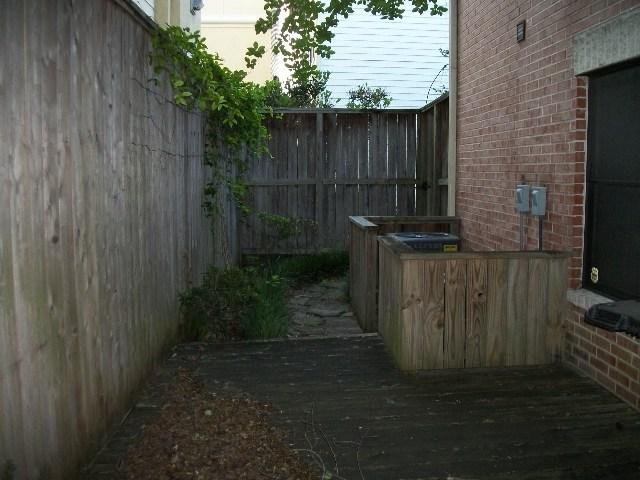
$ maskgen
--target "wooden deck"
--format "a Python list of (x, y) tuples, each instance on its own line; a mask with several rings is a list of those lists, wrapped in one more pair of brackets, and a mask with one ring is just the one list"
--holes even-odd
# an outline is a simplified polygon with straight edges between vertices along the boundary
[[(291, 440), (297, 448), (306, 449), (311, 443), (330, 468), (335, 458), (326, 444), (331, 444), (342, 477), (350, 480), (399, 479), (617, 479), (640, 479), (640, 415), (594, 383), (559, 366), (429, 371), (418, 375), (404, 374), (394, 368), (379, 337), (370, 335), (346, 338), (215, 345), (189, 344), (179, 347), (175, 356), (165, 364), (163, 378), (180, 366), (189, 365), (203, 376), (210, 389), (217, 392), (245, 391), (260, 399), (271, 401), (278, 410), (276, 421), (291, 432)], [(126, 424), (134, 425), (147, 410), (140, 408), (132, 414)]]

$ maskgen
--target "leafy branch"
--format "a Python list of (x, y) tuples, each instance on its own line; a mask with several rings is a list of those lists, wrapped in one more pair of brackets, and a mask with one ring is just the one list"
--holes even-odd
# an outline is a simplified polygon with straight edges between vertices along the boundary
[[(329, 45), (335, 34), (331, 31), (338, 25), (339, 21), (354, 13), (354, 4), (364, 5), (367, 12), (385, 19), (401, 18), (405, 12), (404, 0), (264, 0), (264, 16), (255, 23), (255, 30), (257, 34), (275, 33), (271, 51), (276, 55), (282, 55), (288, 68), (292, 70), (292, 84), (303, 85), (319, 74), (319, 70), (312, 60), (310, 53), (328, 59), (334, 52)], [(412, 11), (422, 14), (428, 11), (432, 15), (442, 15), (448, 9), (438, 4), (438, 0), (412, 0)], [(247, 65), (252, 63), (251, 59), (260, 57), (264, 52), (260, 53), (254, 48), (247, 51)]]
[(355, 109), (374, 110), (378, 110), (386, 108), (391, 104), (392, 99), (384, 88), (371, 88), (366, 83), (348, 92), (349, 96), (349, 102), (346, 104), (347, 108)]
[[(267, 103), (268, 92), (266, 88), (245, 80), (247, 72), (231, 70), (223, 65), (219, 55), (208, 52), (203, 38), (196, 32), (174, 26), (157, 29), (153, 38), (150, 58), (155, 74), (153, 81), (158, 84), (162, 76), (167, 76), (172, 87), (175, 103), (187, 109), (200, 111), (206, 114), (205, 164), (213, 168), (214, 180), (205, 186), (205, 210), (210, 216), (217, 212), (216, 192), (221, 181), (227, 185), (243, 212), (247, 213), (248, 207), (243, 201), (247, 189), (240, 180), (247, 169), (245, 158), (268, 154), (267, 144), (268, 132), (264, 124), (264, 118), (273, 114)], [(234, 167), (232, 174), (227, 170), (228, 166), (222, 159), (228, 156)], [(256, 44), (253, 53), (259, 54), (261, 50)]]

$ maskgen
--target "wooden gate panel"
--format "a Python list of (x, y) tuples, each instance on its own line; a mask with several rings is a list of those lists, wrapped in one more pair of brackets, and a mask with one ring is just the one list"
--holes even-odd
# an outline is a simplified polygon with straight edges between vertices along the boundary
[[(247, 159), (246, 181), (249, 189), (247, 197), (255, 211), (242, 219), (240, 240), (242, 253), (302, 253), (319, 250), (347, 248), (350, 229), (348, 217), (353, 215), (406, 216), (417, 214), (416, 200), (425, 171), (435, 176), (435, 141), (447, 143), (446, 137), (438, 140), (434, 123), (427, 137), (418, 132), (418, 115), (434, 117), (436, 105), (431, 105), (426, 113), (410, 110), (387, 110), (375, 112), (340, 110), (292, 110), (281, 113), (281, 117), (269, 120), (266, 125), (271, 137), (269, 142), (270, 154), (258, 159)], [(299, 234), (278, 239), (278, 228), (264, 219), (264, 213), (289, 217), (305, 227)]]

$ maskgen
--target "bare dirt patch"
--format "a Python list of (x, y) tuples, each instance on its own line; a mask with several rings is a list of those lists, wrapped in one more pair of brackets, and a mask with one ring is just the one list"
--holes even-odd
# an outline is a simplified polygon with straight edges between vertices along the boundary
[(167, 399), (155, 420), (146, 426), (140, 440), (130, 447), (120, 469), (126, 480), (156, 480), (253, 479), (304, 480), (318, 477), (287, 443), (285, 435), (268, 422), (273, 410), (270, 405), (253, 399), (245, 395), (231, 396), (218, 396), (208, 392), (197, 378), (186, 370), (180, 370), (175, 383), (169, 390)]

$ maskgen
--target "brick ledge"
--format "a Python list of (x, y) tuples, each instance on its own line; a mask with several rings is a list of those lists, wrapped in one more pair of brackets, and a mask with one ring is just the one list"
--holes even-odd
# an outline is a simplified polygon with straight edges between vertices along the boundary
[(594, 292), (582, 288), (580, 289), (569, 289), (567, 292), (567, 299), (569, 303), (579, 308), (586, 310), (592, 306), (601, 303), (613, 302), (614, 300)]

